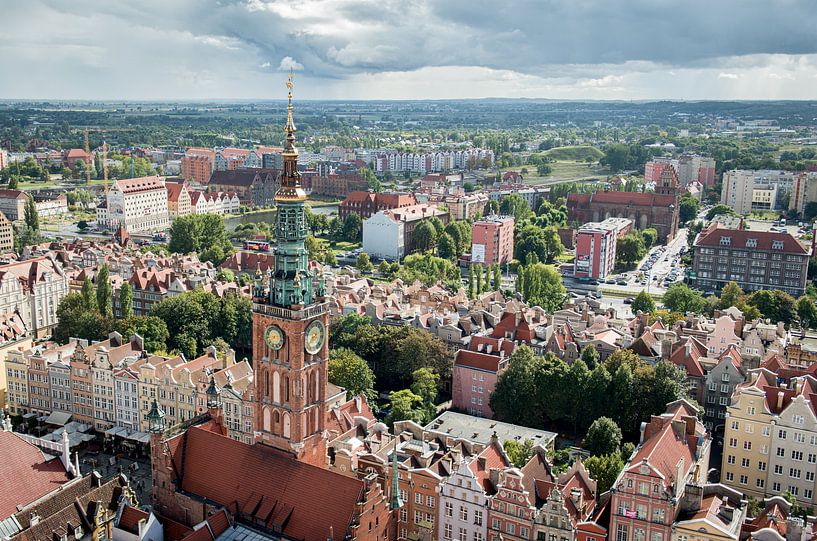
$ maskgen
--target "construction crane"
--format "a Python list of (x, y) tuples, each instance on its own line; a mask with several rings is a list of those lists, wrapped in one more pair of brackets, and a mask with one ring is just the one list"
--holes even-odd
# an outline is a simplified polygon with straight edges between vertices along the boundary
[(84, 133), (85, 151), (85, 165), (86, 185), (86, 189), (90, 189), (91, 173), (91, 164), (90, 162), (91, 158), (89, 144), (89, 131), (86, 126)]
[(102, 148), (102, 162), (103, 172), (104, 192), (107, 196), (108, 190), (108, 177), (107, 154), (107, 146), (105, 141), (103, 141)]

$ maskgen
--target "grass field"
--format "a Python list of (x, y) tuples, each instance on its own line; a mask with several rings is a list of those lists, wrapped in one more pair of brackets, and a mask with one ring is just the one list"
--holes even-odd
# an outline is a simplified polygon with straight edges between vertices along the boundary
[[(525, 182), (532, 185), (553, 184), (572, 181), (605, 180), (609, 173), (609, 169), (596, 163), (589, 164), (572, 161), (559, 161), (549, 164), (552, 168), (551, 174), (543, 177), (536, 176), (535, 168), (529, 166), (529, 173), (525, 178)], [(518, 170), (518, 167), (513, 169)]]
[(550, 149), (541, 153), (542, 155), (557, 161), (585, 161), (588, 157), (592, 158), (593, 162), (597, 162), (605, 155), (602, 151), (592, 146), (586, 145), (570, 146), (558, 147)]

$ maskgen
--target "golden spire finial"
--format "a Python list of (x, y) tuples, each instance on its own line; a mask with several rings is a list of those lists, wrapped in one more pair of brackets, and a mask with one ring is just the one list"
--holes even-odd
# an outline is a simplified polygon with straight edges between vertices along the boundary
[(288, 89), (288, 114), (285, 129), (287, 144), (287, 149), (291, 150), (294, 149), (294, 143), (295, 139), (294, 132), (297, 131), (294, 122), (293, 117), (292, 90), (294, 85), (293, 78), (293, 72), (291, 68), (286, 85)]

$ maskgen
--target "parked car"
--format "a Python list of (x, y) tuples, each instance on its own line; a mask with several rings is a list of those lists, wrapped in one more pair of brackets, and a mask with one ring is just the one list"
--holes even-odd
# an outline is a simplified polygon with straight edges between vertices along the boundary
[(624, 304), (632, 304), (633, 300), (633, 298), (632, 297), (628, 297), (623, 300)]

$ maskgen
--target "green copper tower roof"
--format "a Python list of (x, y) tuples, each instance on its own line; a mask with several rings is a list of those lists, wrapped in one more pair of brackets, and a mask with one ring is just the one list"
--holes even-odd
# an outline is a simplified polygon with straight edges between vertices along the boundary
[(275, 228), (277, 244), (275, 251), (274, 268), (269, 280), (268, 303), (283, 307), (305, 306), (315, 303), (314, 278), (308, 267), (308, 253), (305, 247), (305, 242), (308, 233), (305, 209), (306, 195), (302, 187), (298, 170), (298, 151), (295, 145), (295, 133), (296, 129), (293, 118), (292, 94), (293, 84), (292, 72), (287, 81), (288, 93), (288, 109), (287, 122), (284, 129), (286, 136), (283, 158), (283, 169), (280, 188), (276, 194), (277, 214)]

